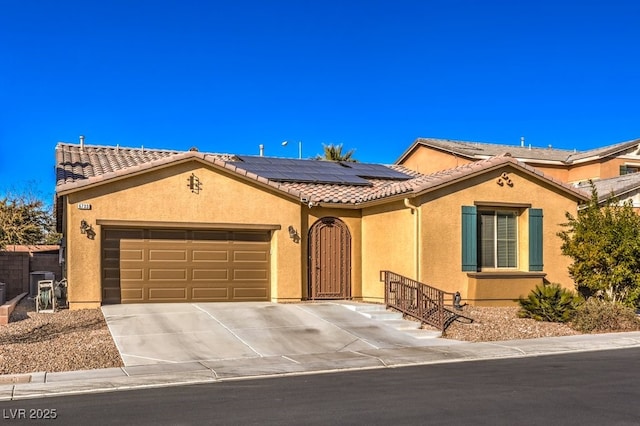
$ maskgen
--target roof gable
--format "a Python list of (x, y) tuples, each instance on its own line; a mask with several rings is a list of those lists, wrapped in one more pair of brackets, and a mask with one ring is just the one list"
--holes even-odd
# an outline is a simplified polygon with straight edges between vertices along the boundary
[(564, 182), (547, 175), (538, 169), (532, 167), (513, 158), (507, 153), (501, 155), (463, 165), (452, 169), (441, 171), (427, 175), (422, 175), (414, 180), (414, 191), (417, 193), (424, 193), (439, 189), (458, 182), (478, 176), (507, 165), (522, 171), (538, 180), (546, 182), (563, 192), (577, 199), (586, 201), (590, 198), (587, 193)]

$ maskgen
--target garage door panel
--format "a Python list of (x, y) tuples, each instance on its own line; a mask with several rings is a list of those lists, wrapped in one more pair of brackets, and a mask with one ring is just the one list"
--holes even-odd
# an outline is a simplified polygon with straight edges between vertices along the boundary
[(157, 249), (149, 249), (148, 253), (149, 257), (148, 258), (150, 262), (157, 261), (179, 261), (183, 262), (187, 260), (187, 254), (186, 250), (179, 250)]
[(169, 234), (156, 232), (155, 235), (166, 237), (162, 240), (138, 239), (124, 239), (120, 241), (120, 283), (122, 303), (198, 301), (232, 301), (237, 300), (268, 301), (270, 292), (270, 267), (268, 233), (261, 234), (232, 231), (202, 231), (198, 237), (226, 238), (239, 236), (245, 240), (174, 240), (166, 238)]
[(262, 287), (237, 287), (233, 289), (233, 298), (236, 300), (252, 300), (264, 298), (268, 298), (268, 294), (266, 289)]
[(120, 255), (120, 259), (121, 261), (132, 260), (143, 260), (143, 256), (144, 252), (142, 249), (129, 249), (125, 250), (121, 250)]
[(124, 304), (125, 299), (128, 303), (143, 302), (144, 300), (143, 294), (144, 294), (142, 287), (133, 287), (131, 288), (121, 288), (121, 297)]
[(229, 253), (225, 250), (206, 250), (194, 249), (192, 252), (192, 258), (194, 262), (228, 262), (229, 258)]
[(169, 288), (159, 287), (148, 287), (148, 299), (150, 302), (173, 301), (187, 301), (187, 288), (179, 288), (173, 287)]
[(144, 238), (144, 230), (140, 229), (122, 229), (113, 228), (109, 229), (103, 229), (102, 240), (102, 267), (103, 271), (102, 288), (102, 297), (103, 303), (119, 303), (121, 300), (120, 275), (120, 242), (122, 238), (139, 239)]
[(186, 282), (188, 274), (186, 269), (182, 269), (154, 268), (148, 268), (148, 281), (179, 281)]
[(236, 262), (268, 262), (268, 252), (261, 250), (250, 251), (234, 250), (233, 253), (233, 261)]
[(192, 299), (195, 301), (225, 301), (229, 299), (229, 290), (226, 286), (224, 287), (196, 287), (192, 288)]
[(233, 280), (238, 281), (245, 281), (249, 280), (254, 281), (261, 281), (266, 282), (268, 279), (268, 272), (264, 269), (234, 269)]
[(229, 269), (192, 269), (192, 280), (195, 281), (228, 281), (230, 277), (229, 276)]
[(121, 280), (134, 281), (142, 281), (144, 277), (144, 274), (143, 269), (139, 268), (141, 269), (122, 269), (120, 270), (120, 274)]

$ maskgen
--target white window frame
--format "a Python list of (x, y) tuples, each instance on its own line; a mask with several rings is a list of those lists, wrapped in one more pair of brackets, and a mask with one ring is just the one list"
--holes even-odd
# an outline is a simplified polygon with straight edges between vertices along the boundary
[[(495, 209), (483, 209), (478, 211), (478, 262), (481, 270), (517, 270), (518, 268), (520, 251), (519, 242), (518, 221), (519, 213), (513, 210)], [(515, 246), (515, 266), (499, 266), (498, 251), (498, 216), (511, 216), (513, 219), (515, 240), (506, 240), (509, 242), (513, 242)], [(493, 265), (484, 265), (484, 259), (482, 251), (484, 244), (483, 245), (482, 216), (493, 216), (493, 234), (492, 238), (493, 244)]]

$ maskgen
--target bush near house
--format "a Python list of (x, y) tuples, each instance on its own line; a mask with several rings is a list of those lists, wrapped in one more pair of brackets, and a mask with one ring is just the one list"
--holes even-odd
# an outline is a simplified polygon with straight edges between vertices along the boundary
[(559, 284), (554, 283), (538, 286), (532, 290), (526, 299), (520, 298), (519, 302), (521, 309), (517, 315), (522, 318), (531, 318), (540, 321), (556, 322), (565, 323), (571, 320), (581, 302), (580, 297), (571, 291), (561, 287)]
[(579, 307), (572, 322), (572, 328), (585, 333), (619, 332), (640, 330), (640, 322), (634, 309), (616, 302), (601, 300), (592, 297)]
[(630, 203), (619, 204), (615, 198), (609, 198), (603, 207), (599, 205), (597, 192), (593, 187), (591, 200), (579, 210), (576, 217), (566, 212), (568, 222), (561, 225), (566, 228), (558, 234), (563, 243), (561, 248), (564, 255), (571, 257), (573, 261), (569, 268), (569, 272), (577, 286), (578, 291), (586, 298), (594, 297), (606, 301), (619, 302), (632, 307), (637, 307), (640, 300), (640, 215), (635, 213)]

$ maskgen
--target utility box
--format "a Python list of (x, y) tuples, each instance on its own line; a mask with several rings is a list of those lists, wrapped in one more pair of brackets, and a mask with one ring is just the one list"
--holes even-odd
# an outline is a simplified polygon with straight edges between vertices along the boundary
[(46, 280), (50, 280), (55, 281), (55, 273), (48, 271), (35, 271), (30, 273), (30, 278), (29, 297), (35, 297), (38, 293), (38, 281)]
[(0, 305), (3, 305), (6, 301), (6, 284), (0, 282)]

